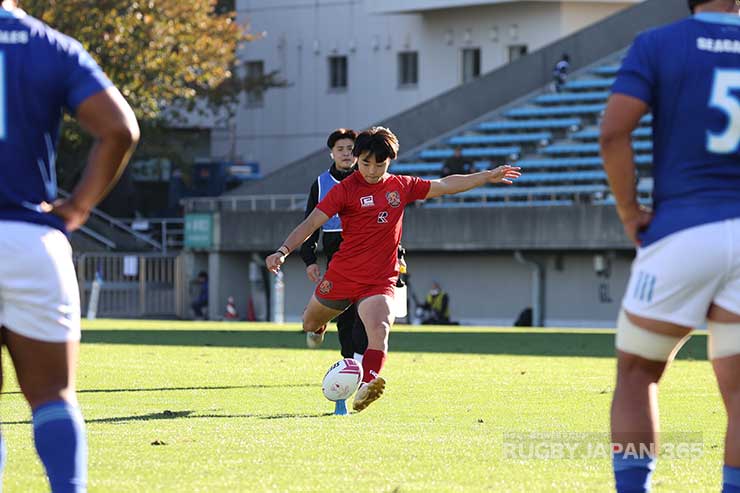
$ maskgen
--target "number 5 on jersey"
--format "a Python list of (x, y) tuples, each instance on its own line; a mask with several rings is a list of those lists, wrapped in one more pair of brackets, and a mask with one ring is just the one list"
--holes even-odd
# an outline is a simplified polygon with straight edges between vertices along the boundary
[(717, 69), (715, 71), (712, 91), (709, 103), (710, 107), (717, 108), (727, 115), (728, 123), (727, 127), (723, 132), (715, 133), (711, 131), (707, 131), (707, 151), (717, 154), (727, 154), (736, 152), (740, 143), (740, 102), (733, 92), (740, 90), (740, 70), (728, 69)]

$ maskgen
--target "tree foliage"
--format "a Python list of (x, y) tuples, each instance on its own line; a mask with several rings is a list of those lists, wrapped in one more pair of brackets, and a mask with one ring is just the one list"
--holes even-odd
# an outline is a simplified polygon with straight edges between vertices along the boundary
[[(79, 41), (89, 51), (132, 106), (144, 129), (161, 126), (163, 110), (167, 110), (168, 119), (177, 118), (178, 112), (172, 108), (191, 110), (197, 107), (201, 110), (233, 116), (242, 92), (283, 85), (274, 72), (253, 81), (239, 76), (237, 52), (243, 44), (257, 38), (235, 21), (235, 12), (224, 9), (224, 2), (215, 0), (95, 0), (21, 0), (20, 5), (26, 12)], [(79, 161), (88, 148), (86, 139), (76, 126), (66, 121), (60, 148), (60, 172), (67, 178), (79, 171), (80, 162), (72, 173), (66, 160)]]
[(24, 0), (21, 5), (27, 12), (62, 32), (78, 39), (93, 56), (131, 104), (139, 118), (147, 120), (158, 118), (163, 108), (179, 100), (187, 101), (214, 90), (230, 78), (238, 45), (253, 38), (234, 21), (234, 13), (215, 14), (216, 0), (145, 0), (132, 2), (123, 0), (100, 0), (93, 2), (86, 0)]

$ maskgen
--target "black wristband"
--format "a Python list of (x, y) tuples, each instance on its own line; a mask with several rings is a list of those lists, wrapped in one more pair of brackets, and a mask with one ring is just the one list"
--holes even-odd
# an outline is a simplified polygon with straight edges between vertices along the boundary
[[(288, 256), (290, 253), (290, 251), (287, 246), (283, 245), (282, 245), (275, 251), (285, 255), (283, 256)], [(284, 249), (285, 249), (285, 251), (281, 250)]]

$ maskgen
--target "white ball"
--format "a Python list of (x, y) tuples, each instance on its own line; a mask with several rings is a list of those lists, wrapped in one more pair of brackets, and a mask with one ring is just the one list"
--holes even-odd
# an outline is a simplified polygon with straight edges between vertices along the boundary
[(356, 391), (362, 379), (363, 371), (361, 364), (354, 359), (346, 358), (335, 363), (330, 367), (323, 379), (322, 388), (325, 397), (331, 401), (346, 400)]

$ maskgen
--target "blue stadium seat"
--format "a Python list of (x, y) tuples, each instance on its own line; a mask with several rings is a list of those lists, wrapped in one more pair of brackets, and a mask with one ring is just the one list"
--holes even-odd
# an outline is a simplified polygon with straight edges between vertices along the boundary
[(556, 129), (569, 129), (581, 126), (581, 118), (560, 118), (562, 119), (524, 120), (514, 120), (490, 121), (479, 124), (476, 129), (480, 131), (495, 131), (518, 130), (533, 130)]
[[(525, 170), (535, 168), (580, 168), (603, 167), (603, 160), (599, 157), (569, 157), (565, 158), (535, 159), (525, 159), (517, 161), (514, 164), (521, 167)], [(648, 165), (652, 163), (652, 156), (648, 154), (635, 155), (635, 162), (639, 165)]]
[(535, 98), (534, 102), (538, 104), (555, 104), (579, 102), (601, 102), (605, 101), (609, 95), (609, 91), (599, 91), (597, 92), (566, 92), (560, 93), (544, 94)]
[(593, 105), (582, 105), (560, 106), (540, 108), (541, 107), (533, 107), (515, 108), (507, 112), (505, 116), (517, 118), (556, 116), (593, 114), (602, 112), (606, 104), (595, 104)]
[(422, 173), (439, 173), (443, 165), (443, 162), (416, 162), (412, 163), (396, 163), (392, 164), (389, 170), (391, 173), (398, 174), (410, 174), (414, 175)]
[[(604, 199), (593, 201), (593, 205), (616, 205), (616, 202), (613, 196), (610, 196)], [(642, 197), (638, 197), (638, 203), (645, 205), (651, 205), (652, 201), (651, 199)]]
[(591, 70), (591, 73), (598, 75), (605, 76), (615, 76), (621, 66), (617, 64), (615, 65), (610, 65), (598, 67)]
[(424, 207), (431, 208), (470, 208), (493, 207), (527, 207), (560, 206), (573, 206), (573, 200), (563, 199), (558, 200), (505, 201), (460, 202), (462, 201), (447, 200), (439, 202), (435, 201), (428, 201), (424, 203)]
[[(389, 171), (394, 174), (398, 174), (419, 175), (433, 173), (432, 178), (438, 178), (443, 166), (443, 162), (399, 162), (391, 165)], [(481, 161), (475, 161), (473, 164), (477, 171), (485, 170), (490, 168), (492, 164), (490, 161), (485, 160)]]
[[(571, 134), (571, 138), (579, 140), (596, 140), (600, 137), (600, 132), (598, 128), (593, 128), (584, 130)], [(652, 135), (652, 129), (649, 127), (639, 127), (631, 134), (635, 138), (650, 138)]]
[[(550, 155), (555, 154), (598, 154), (600, 149), (598, 143), (589, 143), (585, 144), (557, 144), (546, 147), (541, 150), (542, 153)], [(638, 141), (633, 143), (632, 146), (635, 151), (652, 151), (652, 141)]]
[(557, 172), (525, 173), (516, 181), (517, 184), (524, 183), (568, 182), (569, 181), (601, 181), (606, 180), (606, 173), (602, 170), (593, 170), (595, 171)]
[(552, 139), (552, 134), (548, 132), (539, 132), (535, 133), (504, 134), (490, 135), (464, 135), (452, 137), (448, 141), (448, 145), (474, 145), (497, 144), (532, 143), (546, 142)]
[[(462, 155), (466, 157), (505, 157), (518, 156), (521, 152), (521, 148), (517, 146), (509, 147), (488, 147), (466, 148), (462, 150)], [(445, 159), (454, 155), (453, 149), (426, 149), (419, 153), (419, 159)]]
[(606, 89), (610, 89), (614, 82), (614, 79), (605, 79), (584, 79), (568, 81), (564, 86), (565, 90), (589, 90)]
[[(591, 70), (596, 77), (567, 81), (566, 92), (541, 94), (530, 101), (530, 105), (516, 107), (505, 112), (504, 116), (511, 118), (478, 123), (466, 132), (448, 138), (443, 146), (424, 150), (418, 153), (415, 161), (395, 163), (390, 167), (393, 173), (417, 176), (427, 179), (438, 179), (446, 159), (454, 155), (453, 146), (463, 146), (462, 155), (473, 161), (476, 170), (488, 169), (506, 160), (522, 168), (524, 173), (513, 186), (486, 186), (424, 203), (424, 207), (514, 207), (569, 206), (585, 198), (591, 203), (608, 205), (612, 203), (598, 143), (600, 129), (595, 124), (603, 111), (619, 65), (611, 64)], [(640, 125), (633, 133), (636, 165), (643, 166), (652, 165), (652, 115), (648, 114), (640, 119)], [(642, 178), (637, 185), (640, 203), (649, 203), (653, 180)], [(536, 150), (531, 144), (527, 151), (533, 154), (526, 159), (517, 160), (522, 153), (522, 145), (529, 143), (540, 144), (548, 142), (555, 143)], [(572, 141), (561, 140), (564, 131)]]
[(456, 197), (461, 198), (486, 198), (509, 197), (516, 197), (545, 196), (605, 193), (609, 190), (606, 184), (591, 184), (589, 185), (564, 185), (523, 187), (519, 186), (494, 186), (478, 188), (457, 194)]

